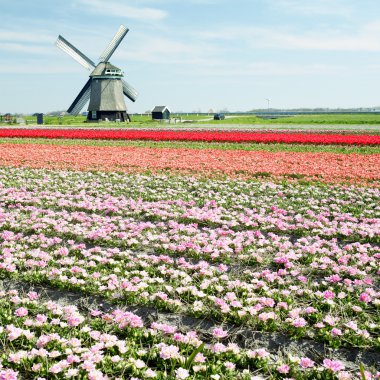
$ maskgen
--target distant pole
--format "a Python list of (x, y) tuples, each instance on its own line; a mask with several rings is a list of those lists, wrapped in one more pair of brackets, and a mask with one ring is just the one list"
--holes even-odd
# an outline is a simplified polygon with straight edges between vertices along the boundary
[(269, 113), (269, 107), (270, 109), (269, 103), (270, 105), (270, 99), (268, 98), (266, 98), (268, 111)]

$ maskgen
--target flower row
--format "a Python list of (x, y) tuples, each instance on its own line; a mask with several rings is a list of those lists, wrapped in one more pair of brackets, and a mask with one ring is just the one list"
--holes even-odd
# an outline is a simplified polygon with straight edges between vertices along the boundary
[(331, 183), (349, 182), (354, 183), (372, 183), (380, 179), (379, 154), (347, 154), (325, 153), (291, 152), (277, 152), (203, 149), (151, 148), (127, 146), (63, 146), (27, 143), (29, 144), (1, 144), (0, 166), (9, 166), (60, 169), (120, 171), (132, 173), (139, 172), (176, 172), (214, 178), (223, 175), (246, 178), (259, 177), (289, 178), (315, 180)]
[[(98, 380), (130, 378), (135, 380), (142, 379), (226, 379), (261, 379), (261, 376), (254, 376), (252, 371), (259, 372), (274, 379), (288, 378), (299, 379), (338, 379), (343, 380), (362, 378), (359, 369), (347, 371), (343, 362), (323, 357), (318, 363), (307, 357), (272, 355), (264, 349), (244, 350), (229, 341), (226, 331), (221, 328), (215, 328), (212, 332), (212, 339), (208, 342), (203, 342), (195, 331), (178, 331), (176, 327), (159, 323), (152, 323), (150, 327), (145, 327), (141, 319), (132, 313), (120, 310), (116, 310), (105, 313), (95, 308), (87, 315), (82, 315), (74, 305), (61, 305), (55, 302), (42, 300), (37, 293), (33, 292), (23, 295), (16, 291), (0, 292), (0, 338), (2, 342), (2, 361), (0, 365), (0, 379), (10, 379), (26, 378), (51, 379), (83, 379)], [(380, 373), (374, 370), (366, 371), (362, 370), (366, 380), (380, 379)]]
[[(217, 246), (236, 245), (235, 235), (241, 240), (252, 239), (252, 231), (259, 230), (263, 233), (273, 232), (298, 236), (312, 236), (337, 237), (347, 240), (369, 241), (375, 242), (379, 241), (380, 222), (376, 215), (379, 209), (380, 193), (378, 189), (362, 189), (335, 187), (319, 187), (252, 182), (247, 187), (241, 180), (230, 183), (226, 181), (192, 181), (191, 183), (162, 176), (155, 180), (139, 176), (127, 177), (117, 176), (115, 180), (124, 178), (124, 185), (130, 187), (127, 194), (108, 194), (107, 189), (115, 184), (112, 179), (105, 180), (102, 176), (94, 177), (89, 187), (72, 190), (71, 184), (82, 180), (88, 176), (84, 174), (69, 175), (67, 189), (49, 188), (49, 181), (56, 181), (58, 177), (50, 173), (49, 180), (31, 185), (28, 178), (30, 190), (23, 187), (22, 178), (18, 187), (3, 187), (0, 191), (1, 200), (0, 205), (4, 210), (0, 223), (4, 229), (11, 225), (33, 230), (52, 229), (64, 231), (67, 224), (75, 223), (86, 228), (81, 228), (81, 234), (86, 238), (92, 238), (93, 232), (101, 237), (105, 232), (110, 238), (119, 239), (128, 238), (143, 230), (150, 229), (153, 234), (167, 234), (167, 244), (175, 243), (176, 234), (186, 235), (186, 241), (192, 243), (198, 250), (200, 241), (212, 239), (218, 228), (222, 228)], [(12, 170), (0, 177), (6, 183), (14, 173), (20, 174), (19, 170)], [(154, 195), (155, 191), (164, 193)]]
[(322, 144), (359, 145), (380, 145), (380, 136), (376, 135), (356, 134), (346, 134), (330, 133), (326, 134), (318, 133), (264, 132), (244, 132), (200, 131), (144, 130), (100, 130), (76, 129), (0, 129), (0, 137), (25, 138), (46, 138), (53, 139), (57, 138), (76, 139), (100, 139), (123, 140), (141, 140), (164, 141), (194, 141), (217, 142), (236, 142), (275, 143), (298, 144)]
[[(346, 345), (377, 345), (376, 332), (379, 327), (378, 311), (380, 304), (380, 293), (375, 290), (376, 276), (379, 272), (380, 250), (369, 245), (354, 244), (346, 245), (342, 250), (336, 243), (315, 239), (302, 239), (293, 245), (289, 240), (271, 234), (265, 245), (251, 253), (257, 264), (254, 268), (210, 264), (204, 261), (196, 262), (185, 257), (147, 254), (114, 248), (88, 247), (71, 239), (67, 243), (56, 235), (49, 237), (41, 233), (29, 236), (4, 230), (0, 236), (0, 272), (33, 283), (49, 283), (55, 286), (96, 294), (133, 305), (148, 305), (161, 309), (189, 314), (199, 317), (209, 317), (250, 326), (260, 330), (279, 330), (296, 337), (304, 336), (324, 341), (335, 347)], [(144, 251), (144, 245), (150, 245), (143, 242), (135, 251)]]

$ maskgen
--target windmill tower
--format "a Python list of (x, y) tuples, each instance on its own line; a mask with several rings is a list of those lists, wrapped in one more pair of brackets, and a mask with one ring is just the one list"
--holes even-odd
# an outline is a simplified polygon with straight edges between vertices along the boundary
[(116, 120), (125, 121), (130, 120), (124, 98), (124, 94), (134, 103), (138, 95), (137, 91), (123, 79), (123, 72), (118, 68), (110, 63), (109, 60), (129, 30), (122, 25), (100, 57), (97, 65), (60, 35), (57, 40), (56, 45), (62, 50), (91, 72), (90, 77), (67, 111), (73, 115), (78, 115), (88, 101), (89, 101), (87, 121), (112, 120)]

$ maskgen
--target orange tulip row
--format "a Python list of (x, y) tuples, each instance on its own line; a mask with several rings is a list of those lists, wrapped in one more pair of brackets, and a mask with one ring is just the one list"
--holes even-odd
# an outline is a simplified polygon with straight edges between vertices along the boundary
[(246, 177), (258, 176), (289, 177), (321, 180), (327, 182), (367, 182), (380, 180), (380, 154), (363, 155), (353, 154), (294, 152), (275, 152), (259, 151), (196, 149), (131, 147), (109, 146), (61, 146), (37, 144), (1, 144), (0, 165), (21, 166), (40, 168), (72, 169), (79, 170), (99, 170), (129, 172), (159, 171), (168, 170), (177, 172), (206, 175), (208, 176), (223, 175)]

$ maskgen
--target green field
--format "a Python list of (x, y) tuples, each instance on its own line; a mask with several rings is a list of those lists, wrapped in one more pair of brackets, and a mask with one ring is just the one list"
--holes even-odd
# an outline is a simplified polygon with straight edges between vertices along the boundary
[[(276, 129), (280, 128), (289, 129), (303, 127), (315, 129), (345, 129), (376, 130), (380, 131), (380, 114), (335, 114), (299, 115), (288, 117), (280, 117), (276, 119), (267, 119), (245, 114), (227, 114), (225, 120), (213, 120), (213, 114), (172, 114), (172, 118), (170, 124), (166, 122), (159, 122), (152, 120), (150, 115), (142, 114), (132, 115), (132, 123), (126, 123), (105, 122), (99, 123), (86, 123), (86, 116), (44, 116), (44, 125), (49, 126), (77, 126), (94, 128), (99, 127), (136, 128), (141, 127), (145, 128), (168, 127), (185, 128), (191, 126), (191, 128), (213, 127), (242, 128), (267, 129)], [(36, 117), (30, 116), (24, 116), (27, 125), (36, 125)], [(0, 120), (0, 125), (5, 126), (10, 125), (14, 126), (19, 124), (13, 123), (7, 123)]]
[(275, 123), (284, 123), (307, 124), (380, 124), (380, 115), (378, 114), (328, 114), (324, 115), (299, 115), (290, 117), (268, 120), (267, 122), (272, 124)]
[[(79, 116), (73, 116), (69, 115), (65, 116), (50, 116), (44, 115), (44, 125), (87, 125), (86, 117), (81, 115)], [(208, 116), (207, 115), (187, 114), (183, 114), (179, 115), (175, 114), (172, 114), (172, 121), (174, 124), (174, 119), (178, 119), (178, 123), (181, 120), (192, 121), (196, 122), (200, 120), (213, 117), (212, 115)], [(141, 114), (136, 115), (132, 115), (132, 124), (146, 124), (150, 125), (161, 124), (166, 124), (152, 120), (151, 115)], [(36, 117), (32, 116), (23, 116), (28, 125), (36, 124)], [(125, 125), (123, 123), (106, 122), (108, 123), (91, 123), (90, 126), (105, 125)], [(7, 125), (5, 123), (0, 123), (1, 124)]]
[(287, 117), (280, 117), (276, 119), (267, 119), (252, 115), (228, 115), (225, 120), (220, 121), (218, 120), (212, 120), (206, 122), (208, 123), (219, 124), (223, 123), (224, 124), (376, 124), (380, 125), (380, 114), (331, 114), (315, 115), (309, 114), (311, 115), (298, 115)]

